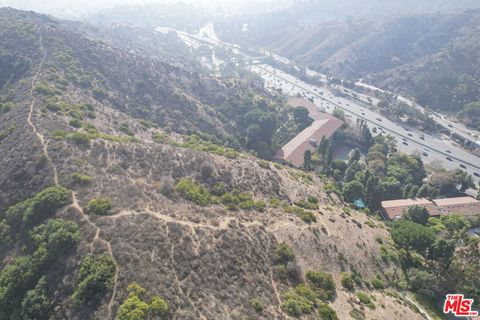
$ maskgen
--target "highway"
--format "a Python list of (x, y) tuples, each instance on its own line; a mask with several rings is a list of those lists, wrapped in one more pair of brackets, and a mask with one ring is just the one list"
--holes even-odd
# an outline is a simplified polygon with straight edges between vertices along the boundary
[[(327, 87), (318, 87), (305, 82), (289, 74), (265, 64), (259, 65), (251, 66), (250, 70), (260, 75), (265, 80), (266, 86), (273, 90), (281, 88), (282, 93), (293, 96), (300, 94), (307, 98), (313, 98), (314, 103), (321, 109), (324, 108), (328, 112), (332, 112), (334, 108), (339, 108), (343, 110), (352, 124), (355, 124), (357, 118), (365, 120), (370, 129), (378, 134), (382, 133), (387, 133), (396, 138), (399, 150), (410, 154), (419, 153), (425, 163), (439, 162), (447, 169), (461, 169), (470, 173), (476, 182), (480, 181), (479, 177), (473, 174), (480, 173), (480, 158), (460, 148), (455, 146), (449, 140), (443, 140), (439, 137), (429, 135), (410, 129), (405, 128), (398, 124), (391, 121), (377, 113), (370, 110), (364, 105), (355, 101), (340, 97), (336, 97)], [(465, 168), (460, 167), (462, 164)]]
[[(372, 131), (373, 135), (383, 133), (390, 134), (396, 139), (399, 150), (409, 154), (419, 153), (425, 163), (439, 163), (445, 168), (451, 170), (460, 169), (469, 173), (477, 184), (480, 182), (480, 157), (468, 152), (457, 146), (451, 141), (436, 136), (428, 135), (412, 129), (408, 129), (396, 123), (369, 109), (367, 104), (334, 95), (326, 86), (319, 87), (305, 82), (293, 76), (266, 64), (248, 66), (249, 70), (260, 75), (265, 81), (266, 87), (274, 91), (281, 88), (283, 94), (293, 96), (302, 95), (306, 98), (311, 98), (319, 108), (331, 113), (336, 108), (342, 109), (350, 121), (355, 125), (356, 119), (363, 119)], [(207, 37), (174, 30), (182, 39), (199, 42), (215, 47), (230, 48), (235, 55), (241, 55), (246, 59), (251, 58), (250, 54), (245, 53), (236, 45), (223, 42), (212, 36)], [(458, 130), (450, 121), (439, 116), (435, 115), (456, 131), (463, 131), (468, 129)], [(415, 106), (420, 107), (406, 98), (400, 97)], [(467, 134), (465, 132), (461, 132), (461, 137)], [(283, 59), (288, 62), (284, 57), (275, 56)]]

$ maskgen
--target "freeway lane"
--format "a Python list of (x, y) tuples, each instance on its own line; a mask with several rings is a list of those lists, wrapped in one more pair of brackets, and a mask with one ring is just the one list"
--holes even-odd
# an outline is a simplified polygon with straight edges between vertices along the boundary
[[(399, 149), (405, 152), (412, 153), (418, 150), (422, 155), (426, 150), (428, 157), (421, 155), (425, 162), (441, 161), (444, 166), (448, 169), (455, 169), (459, 168), (459, 163), (464, 163), (466, 169), (461, 168), (471, 174), (474, 179), (478, 181), (478, 177), (472, 175), (480, 170), (480, 162), (478, 157), (454, 146), (433, 136), (425, 135), (425, 140), (420, 139), (420, 133), (406, 130), (398, 124), (394, 123), (378, 114), (369, 110), (355, 102), (343, 98), (335, 97), (324, 88), (320, 88), (306, 83), (292, 76), (270, 66), (266, 65), (258, 65), (251, 67), (252, 71), (265, 75), (268, 81), (273, 82), (274, 86), (281, 87), (283, 92), (294, 96), (299, 92), (315, 98), (315, 103), (320, 107), (337, 107), (343, 110), (349, 115), (365, 120), (371, 129), (375, 127), (392, 134), (398, 142)], [(446, 160), (448, 156), (452, 161)], [(402, 142), (407, 141), (407, 146)], [(318, 93), (323, 91), (323, 95)], [(319, 105), (317, 100), (321, 101)], [(448, 149), (451, 153), (447, 152)]]
[[(433, 136), (425, 135), (425, 140), (420, 139), (421, 133), (407, 130), (401, 126), (374, 112), (369, 110), (365, 105), (361, 105), (357, 102), (334, 96), (328, 89), (322, 89), (304, 82), (293, 76), (285, 73), (268, 65), (263, 65), (257, 70), (258, 65), (250, 67), (250, 70), (260, 74), (269, 74), (271, 77), (265, 80), (272, 82), (275, 87), (282, 87), (283, 92), (289, 95), (294, 96), (302, 92), (310, 96), (319, 107), (325, 107), (330, 113), (335, 106), (347, 112), (347, 117), (361, 119), (365, 120), (367, 124), (373, 132), (377, 128), (384, 132), (388, 132), (396, 138), (400, 150), (409, 154), (417, 152), (422, 156), (423, 161), (427, 163), (440, 162), (448, 170), (459, 169), (461, 165), (466, 167), (461, 169), (468, 172), (478, 184), (480, 177), (474, 175), (475, 173), (480, 174), (480, 158), (457, 147), (449, 141), (445, 141)], [(176, 31), (184, 38), (188, 38), (214, 46), (232, 49), (236, 55), (240, 55), (249, 58), (249, 54), (245, 52), (238, 46), (222, 42), (217, 39), (207, 38)], [(325, 94), (324, 96), (317, 94), (318, 90), (322, 90)]]

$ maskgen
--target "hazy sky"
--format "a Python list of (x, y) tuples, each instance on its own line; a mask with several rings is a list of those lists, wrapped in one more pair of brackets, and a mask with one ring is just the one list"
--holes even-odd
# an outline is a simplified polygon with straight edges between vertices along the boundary
[(173, 3), (177, 2), (192, 3), (198, 4), (204, 6), (211, 6), (218, 7), (219, 5), (224, 7), (233, 5), (244, 4), (247, 2), (253, 3), (264, 2), (284, 2), (288, 0), (250, 0), (248, 1), (242, 0), (163, 0), (0, 0), (0, 7), (7, 6), (25, 10), (31, 10), (43, 13), (48, 13), (66, 16), (78, 13), (85, 13), (120, 4), (137, 4), (160, 3)]

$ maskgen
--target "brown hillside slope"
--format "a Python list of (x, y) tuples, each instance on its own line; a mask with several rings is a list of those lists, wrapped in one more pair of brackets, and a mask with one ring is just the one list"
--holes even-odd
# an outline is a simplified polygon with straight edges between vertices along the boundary
[[(334, 300), (331, 304), (341, 319), (349, 319), (354, 308), (367, 319), (422, 319), (405, 302), (361, 286), (377, 299), (375, 310), (360, 305), (354, 293), (346, 292), (340, 285), (340, 272), (356, 270), (366, 281), (378, 274), (382, 277), (387, 265), (378, 258), (380, 247), (377, 237), (389, 242), (388, 233), (383, 224), (363, 214), (349, 210), (332, 194), (328, 195), (320, 178), (260, 160), (250, 155), (226, 152), (219, 145), (210, 153), (196, 150), (203, 142), (192, 145), (182, 144), (187, 138), (144, 124), (148, 116), (139, 117), (134, 103), (123, 105), (127, 98), (112, 82), (122, 83), (109, 68), (103, 72), (113, 77), (102, 86), (109, 97), (123, 97), (119, 100), (93, 98), (94, 88), (81, 89), (69, 83), (66, 89), (51, 79), (51, 68), (56, 66), (57, 60), (50, 60), (54, 44), (41, 31), (36, 38), (29, 71), (23, 80), (6, 85), (1, 93), (13, 97), (15, 107), (1, 115), (0, 128), (5, 134), (0, 142), (1, 186), (1, 218), (6, 207), (30, 196), (44, 187), (55, 184), (67, 186), (72, 190), (72, 203), (58, 212), (57, 217), (76, 222), (80, 229), (80, 240), (74, 252), (59, 264), (46, 271), (48, 291), (53, 296), (52, 319), (113, 319), (127, 295), (126, 288), (134, 280), (146, 289), (149, 295), (160, 294), (169, 304), (169, 319), (289, 319), (280, 307), (285, 293), (294, 283), (280, 278), (274, 261), (275, 249), (283, 241), (293, 248), (298, 266), (290, 265), (303, 279), (306, 270), (331, 271), (337, 288)], [(71, 300), (81, 262), (90, 253), (111, 256), (115, 272), (110, 291), (98, 304), (75, 305)], [(179, 191), (164, 195), (167, 177), (173, 186), (184, 177), (193, 180), (211, 190), (217, 182), (223, 182), (229, 190), (237, 189), (241, 192), (250, 192), (254, 200), (266, 203), (264, 210), (242, 209), (231, 210), (219, 200), (201, 206), (185, 199)], [(316, 222), (306, 223), (293, 213), (288, 213), (289, 204), (309, 197), (318, 198), (319, 208), (311, 211)], [(109, 197), (114, 207), (106, 215), (98, 216), (85, 210), (89, 201), (98, 197)], [(175, 121), (175, 112), (181, 108), (183, 100), (173, 99), (165, 109)], [(20, 249), (15, 247), (10, 251), (2, 253), (2, 269)], [(257, 314), (250, 305), (253, 298), (259, 299), (266, 308)], [(81, 184), (73, 179), (75, 172), (91, 177), (91, 181)], [(172, 82), (179, 80), (171, 73), (158, 71), (160, 76)], [(122, 54), (109, 47), (104, 49), (121, 62)], [(190, 124), (199, 127), (204, 118), (189, 117)], [(202, 115), (202, 97), (196, 97), (198, 115)], [(79, 120), (77, 113), (94, 113)], [(46, 30), (52, 32), (58, 28), (49, 23)], [(31, 20), (45, 25), (45, 18)], [(318, 317), (313, 313), (303, 317), (313, 319)], [(284, 202), (275, 206), (274, 197)], [(124, 56), (127, 62), (134, 63), (129, 56)], [(52, 95), (59, 99), (51, 102)]]

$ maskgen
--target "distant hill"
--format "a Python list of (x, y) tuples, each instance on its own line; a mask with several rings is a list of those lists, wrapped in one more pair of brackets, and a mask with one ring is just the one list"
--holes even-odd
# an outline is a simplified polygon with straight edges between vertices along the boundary
[[(480, 33), (478, 27), (480, 23), (480, 10), (470, 10), (462, 13), (415, 15), (364, 21), (353, 20), (341, 23), (321, 23), (315, 26), (293, 30), (276, 38), (271, 38), (265, 45), (271, 49), (310, 67), (335, 76), (351, 79), (365, 78), (378, 86), (415, 97), (419, 103), (433, 109), (456, 113), (462, 111), (467, 104), (480, 100), (480, 58), (478, 54), (480, 43)], [(475, 120), (473, 125), (478, 126), (479, 111), (471, 114)]]

